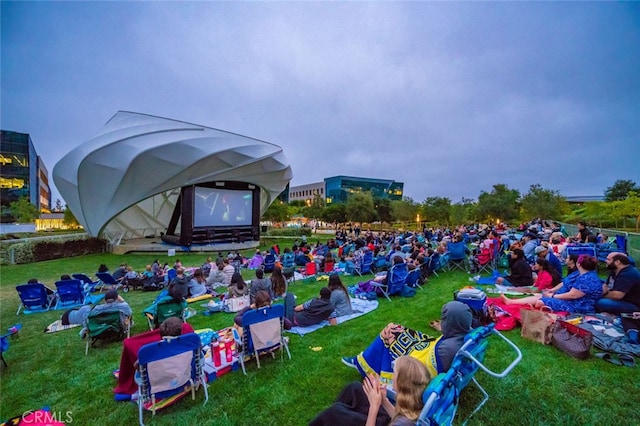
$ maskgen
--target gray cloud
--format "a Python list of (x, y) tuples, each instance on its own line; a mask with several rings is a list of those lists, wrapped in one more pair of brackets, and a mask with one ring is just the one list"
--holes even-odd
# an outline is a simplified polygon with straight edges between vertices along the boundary
[(405, 182), (405, 194), (420, 202), (428, 196), (472, 197), (500, 182), (524, 192), (536, 182), (567, 195), (597, 195), (619, 178), (639, 181), (640, 89), (640, 7), (639, 3), (336, 3), (123, 2), (3, 3), (2, 8), (2, 128), (31, 133), (36, 148), (50, 168), (67, 152), (93, 135), (118, 110), (131, 110), (188, 121), (251, 136), (281, 145), (292, 163), (295, 185), (314, 182), (331, 175), (343, 174), (396, 179)]

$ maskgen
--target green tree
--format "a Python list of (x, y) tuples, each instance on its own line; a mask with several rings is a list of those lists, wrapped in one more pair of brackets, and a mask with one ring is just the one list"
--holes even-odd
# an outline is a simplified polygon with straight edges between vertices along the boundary
[(76, 228), (80, 227), (80, 225), (72, 211), (67, 207), (69, 206), (65, 206), (63, 218), (63, 224), (70, 228)]
[(368, 191), (363, 193), (354, 193), (350, 195), (347, 201), (346, 206), (347, 219), (354, 222), (365, 222), (369, 223), (374, 221), (377, 215), (374, 206), (372, 194)]
[(397, 221), (404, 222), (415, 222), (418, 214), (420, 213), (420, 207), (414, 200), (409, 197), (405, 197), (401, 200), (395, 200), (391, 202), (392, 212), (393, 216)]
[(313, 199), (309, 205), (302, 209), (303, 214), (308, 218), (317, 219), (321, 218), (323, 210), (325, 206), (324, 198), (317, 194), (316, 194)]
[(452, 208), (450, 199), (445, 197), (427, 197), (422, 205), (423, 219), (430, 222), (435, 222), (439, 224), (446, 225), (450, 223)]
[(568, 211), (568, 206), (565, 200), (558, 191), (551, 190), (543, 188), (540, 184), (535, 184), (530, 186), (529, 192), (522, 197), (521, 204), (524, 216), (527, 218), (537, 218), (550, 219), (559, 218)]
[(377, 212), (377, 219), (383, 222), (389, 223), (394, 221), (395, 219), (393, 215), (392, 204), (390, 199), (384, 198), (374, 198), (374, 207)]
[(330, 223), (343, 223), (347, 222), (347, 218), (346, 205), (342, 203), (338, 203), (334, 204), (330, 204), (326, 207), (323, 210), (321, 218), (324, 221)]
[(519, 217), (519, 207), (518, 202), (520, 195), (519, 191), (514, 189), (510, 189), (504, 184), (497, 184), (493, 186), (493, 190), (489, 193), (482, 191), (478, 198), (476, 213), (478, 219), (484, 221), (493, 221), (498, 219), (507, 223)]
[(262, 220), (270, 221), (275, 222), (284, 222), (290, 220), (289, 207), (286, 203), (279, 200), (275, 200), (269, 207), (262, 216)]
[(9, 204), (9, 206), (11, 213), (17, 223), (30, 223), (35, 221), (39, 217), (40, 213), (36, 206), (30, 203), (28, 197), (21, 197), (16, 201)]
[(476, 205), (474, 200), (463, 197), (460, 202), (451, 205), (451, 210), (450, 217), (451, 223), (456, 224), (461, 224), (468, 223), (474, 221), (475, 217), (475, 209)]
[(640, 192), (630, 191), (627, 198), (621, 201), (614, 202), (615, 204), (619, 204), (620, 213), (626, 216), (633, 217), (635, 221), (635, 229), (638, 233), (640, 226)]
[(607, 187), (604, 194), (605, 196), (605, 201), (618, 201), (626, 199), (631, 191), (638, 193), (640, 193), (640, 187), (634, 181), (630, 180), (617, 180), (611, 187)]

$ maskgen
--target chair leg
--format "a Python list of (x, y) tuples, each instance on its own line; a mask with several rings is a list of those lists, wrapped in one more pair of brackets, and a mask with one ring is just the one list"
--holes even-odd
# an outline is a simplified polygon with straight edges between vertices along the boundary
[(0, 358), (5, 368), (9, 366), (7, 364), (2, 353), (0, 353)]

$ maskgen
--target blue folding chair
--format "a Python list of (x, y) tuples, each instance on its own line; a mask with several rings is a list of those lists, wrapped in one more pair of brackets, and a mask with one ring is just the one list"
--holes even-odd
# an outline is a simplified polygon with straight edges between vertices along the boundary
[(369, 250), (365, 250), (362, 256), (358, 260), (355, 264), (354, 272), (361, 276), (364, 274), (372, 273), (373, 257), (373, 253)]
[(408, 274), (408, 268), (406, 263), (403, 262), (393, 265), (387, 274), (386, 283), (373, 281), (370, 281), (370, 285), (374, 287), (378, 292), (378, 290), (391, 302), (390, 296), (396, 295), (401, 293), (403, 288), (406, 283)]
[(467, 267), (468, 263), (467, 258), (467, 249), (466, 244), (462, 241), (459, 242), (451, 242), (447, 243), (448, 262), (447, 266), (449, 271), (451, 271), (455, 269), (459, 269), (467, 273)]
[(195, 401), (195, 391), (201, 387), (204, 389), (205, 399), (204, 403), (208, 402), (208, 394), (207, 385), (203, 368), (204, 360), (202, 353), (200, 337), (196, 333), (191, 333), (172, 338), (169, 338), (143, 346), (138, 352), (139, 374), (136, 378), (139, 388), (138, 408), (140, 425), (144, 426), (143, 417), (143, 410), (152, 411), (154, 416), (157, 410), (175, 402), (190, 392)]
[(285, 349), (289, 359), (291, 359), (291, 355), (288, 347), (287, 339), (283, 337), (283, 324), (285, 312), (284, 305), (278, 304), (270, 306), (248, 311), (244, 313), (242, 319), (243, 333), (242, 337), (236, 336), (235, 338), (238, 351), (238, 358), (243, 372), (246, 376), (245, 364), (245, 360), (255, 356), (258, 368), (260, 368), (260, 354), (269, 353), (273, 355), (276, 350), (280, 349), (281, 353), (281, 359), (284, 359), (284, 353)]
[(98, 287), (101, 283), (101, 281), (100, 280), (96, 281), (92, 281), (90, 277), (85, 274), (81, 273), (77, 273), (79, 274), (72, 274), (72, 278), (82, 281), (85, 291), (86, 294), (91, 293), (97, 291)]
[(55, 282), (56, 290), (56, 296), (57, 300), (55, 308), (56, 309), (72, 307), (84, 304), (85, 298), (85, 294), (83, 285), (81, 280), (76, 279), (72, 279), (70, 280), (64, 280)]
[(21, 302), (16, 314), (17, 316), (22, 309), (24, 313), (44, 312), (49, 310), (55, 300), (55, 294), (48, 292), (46, 287), (41, 283), (32, 283), (30, 284), (25, 284), (16, 286), (16, 289), (20, 298)]
[(96, 277), (100, 280), (100, 285), (102, 290), (106, 286), (111, 286), (116, 289), (122, 288), (122, 280), (116, 280), (110, 273), (106, 272), (95, 272)]
[(276, 258), (275, 254), (271, 253), (270, 253), (265, 256), (264, 261), (264, 272), (269, 272), (267, 273), (273, 272), (274, 267), (276, 262)]
[(596, 249), (594, 245), (588, 244), (581, 244), (577, 245), (573, 245), (567, 246), (567, 256), (574, 255), (579, 256), (584, 254), (595, 257), (597, 256)]
[(9, 337), (13, 335), (18, 333), (22, 327), (22, 324), (15, 324), (7, 329), (9, 332), (1, 336), (0, 337), (0, 358), (5, 368), (8, 367), (5, 359), (3, 354), (8, 350), (9, 346)]
[(408, 272), (407, 278), (406, 278), (405, 282), (409, 287), (416, 288), (422, 288), (421, 284), (420, 283), (421, 275), (421, 271), (420, 267), (416, 267), (416, 268)]
[[(427, 425), (432, 426), (451, 425), (457, 412), (461, 393), (466, 386), (472, 381), (484, 397), (465, 420), (465, 422), (479, 410), (488, 401), (489, 396), (485, 389), (475, 379), (476, 372), (480, 369), (491, 376), (498, 378), (504, 378), (522, 360), (522, 353), (517, 346), (494, 328), (494, 323), (473, 329), (466, 337), (462, 347), (458, 350), (450, 368), (447, 372), (440, 374), (433, 379), (423, 394), (424, 407), (417, 422), (418, 425)], [(501, 372), (495, 372), (489, 369), (484, 363), (489, 338), (493, 333), (506, 342), (515, 353), (517, 357)]]

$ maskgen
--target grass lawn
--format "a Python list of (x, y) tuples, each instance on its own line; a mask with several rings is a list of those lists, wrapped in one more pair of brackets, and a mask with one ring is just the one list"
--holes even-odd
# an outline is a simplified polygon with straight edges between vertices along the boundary
[[(344, 385), (360, 378), (357, 372), (342, 365), (340, 357), (359, 353), (387, 322), (397, 322), (429, 333), (428, 321), (439, 318), (441, 306), (452, 298), (453, 291), (468, 284), (468, 274), (452, 272), (435, 277), (412, 298), (381, 299), (377, 310), (336, 327), (326, 327), (303, 337), (290, 335), (291, 360), (265, 358), (259, 371), (254, 361), (247, 362), (247, 377), (240, 371), (228, 374), (209, 384), (210, 401), (204, 406), (201, 391), (193, 402), (188, 398), (161, 412), (152, 421), (150, 413), (144, 413), (147, 424), (188, 425), (197, 423), (215, 425), (304, 425), (320, 411), (332, 403)], [(58, 260), (26, 265), (3, 266), (0, 272), (0, 329), (3, 333), (14, 323), (21, 322), (24, 327), (5, 354), (9, 367), (2, 368), (0, 420), (47, 405), (56, 413), (70, 413), (74, 424), (137, 424), (137, 407), (131, 402), (114, 402), (112, 390), (116, 383), (111, 373), (119, 366), (121, 343), (101, 345), (84, 355), (85, 341), (78, 336), (78, 328), (51, 334), (43, 334), (44, 327), (60, 317), (62, 311), (16, 316), (19, 300), (14, 286), (35, 277), (50, 285), (62, 274), (82, 272), (92, 274), (101, 262), (113, 269), (123, 261), (140, 270), (157, 256), (151, 254), (121, 256), (106, 254)], [(531, 424), (640, 425), (640, 369), (614, 366), (594, 357), (584, 361), (573, 360), (555, 349), (521, 339), (518, 330), (506, 333), (522, 350), (525, 358), (506, 379), (498, 380), (479, 372), (477, 377), (492, 397), (485, 407), (471, 419), (470, 424), (527, 425)], [(155, 298), (157, 293), (131, 292), (123, 294), (134, 310), (135, 324), (132, 335), (149, 329), (141, 312)], [(197, 315), (188, 321), (196, 328), (221, 328), (232, 324), (233, 314), (220, 313), (211, 316)], [(512, 355), (500, 341), (493, 339), (487, 358), (489, 365), (497, 369), (505, 367)], [(315, 282), (298, 282), (289, 289), (302, 301), (315, 296), (325, 281)], [(464, 391), (459, 413), (464, 417), (480, 399), (480, 393), (471, 387)], [(185, 266), (201, 265), (205, 255), (179, 255)], [(358, 283), (360, 277), (342, 277), (346, 286)], [(254, 271), (244, 271), (245, 278), (251, 278)], [(202, 310), (199, 303), (190, 306)]]

